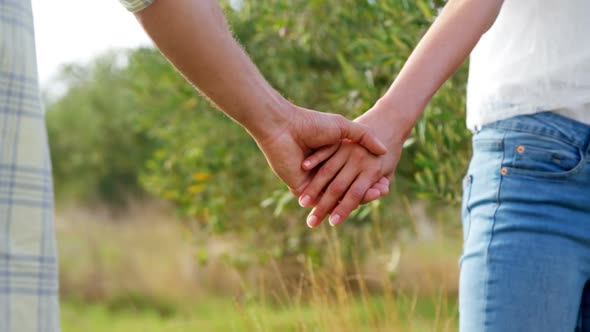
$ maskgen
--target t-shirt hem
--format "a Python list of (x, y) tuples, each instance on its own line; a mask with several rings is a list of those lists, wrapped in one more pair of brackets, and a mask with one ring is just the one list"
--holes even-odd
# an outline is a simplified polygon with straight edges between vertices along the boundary
[(543, 107), (535, 106), (513, 105), (504, 105), (479, 109), (472, 111), (468, 108), (467, 117), (467, 127), (471, 132), (476, 132), (483, 126), (490, 123), (507, 119), (515, 116), (536, 114), (537, 113), (551, 111), (579, 122), (590, 125), (590, 115), (581, 113), (586, 112), (590, 112), (590, 103), (587, 103), (574, 108), (570, 107), (563, 108), (557, 107)]

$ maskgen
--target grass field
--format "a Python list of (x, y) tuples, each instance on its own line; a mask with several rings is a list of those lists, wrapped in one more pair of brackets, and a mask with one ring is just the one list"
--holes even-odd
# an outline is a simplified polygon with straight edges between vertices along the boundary
[(209, 331), (417, 331), (455, 331), (457, 324), (457, 311), (455, 299), (441, 298), (399, 298), (393, 304), (381, 297), (372, 297), (365, 303), (360, 299), (353, 300), (349, 305), (329, 308), (318, 308), (312, 305), (298, 307), (282, 308), (261, 304), (238, 304), (230, 299), (208, 299), (201, 305), (193, 305), (172, 316), (163, 316), (154, 311), (147, 310), (141, 311), (131, 310), (113, 311), (101, 305), (79, 305), (67, 302), (62, 304), (62, 322), (64, 332), (75, 332), (82, 331), (91, 332), (108, 331), (112, 332)]
[[(297, 267), (287, 262), (279, 262), (239, 271), (230, 265), (210, 263), (204, 267), (197, 262), (193, 245), (179, 222), (164, 212), (143, 208), (138, 212), (115, 218), (108, 214), (77, 209), (60, 213), (58, 220), (62, 306), (62, 324), (64, 332), (83, 332), (236, 331), (336, 331), (340, 332), (379, 331), (419, 332), (426, 331), (457, 331), (457, 315), (456, 299), (458, 271), (457, 258), (460, 252), (460, 242), (451, 236), (439, 236), (428, 240), (408, 242), (392, 257), (391, 248), (383, 248), (368, 256), (364, 263), (352, 269), (345, 267), (337, 249), (330, 264), (320, 268)], [(306, 283), (303, 287), (287, 287), (284, 280), (299, 280)], [(328, 249), (341, 248), (337, 237), (333, 237)], [(267, 277), (259, 280), (240, 277), (248, 274)], [(396, 272), (388, 270), (393, 258)], [(359, 277), (358, 283), (351, 286), (349, 282)], [(218, 242), (211, 249), (220, 250)], [(370, 285), (365, 282), (377, 281), (377, 285)], [(230, 254), (238, 252), (230, 246)]]

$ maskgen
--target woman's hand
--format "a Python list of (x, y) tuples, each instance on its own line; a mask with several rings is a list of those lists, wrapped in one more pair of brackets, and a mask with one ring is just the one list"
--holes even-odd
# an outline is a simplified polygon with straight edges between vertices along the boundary
[(358, 145), (345, 140), (338, 145), (327, 147), (316, 152), (305, 160), (302, 167), (307, 170), (319, 167), (311, 181), (300, 196), (299, 203), (305, 207), (314, 206), (306, 221), (311, 228), (319, 225), (326, 216), (330, 214), (329, 223), (334, 226), (341, 223), (361, 204), (378, 198), (388, 193), (389, 187), (389, 179), (393, 174), (400, 159), (404, 141), (412, 126), (405, 121), (395, 121), (391, 114), (395, 114), (383, 104), (378, 104), (372, 109), (355, 121), (371, 127), (379, 139), (386, 143), (389, 149), (387, 154), (379, 156), (374, 155)]

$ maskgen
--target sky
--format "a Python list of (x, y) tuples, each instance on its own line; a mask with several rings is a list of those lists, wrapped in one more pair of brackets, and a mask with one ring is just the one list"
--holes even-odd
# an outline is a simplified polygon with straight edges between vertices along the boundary
[(87, 63), (98, 55), (110, 49), (117, 48), (131, 48), (144, 45), (153, 45), (135, 19), (133, 15), (125, 10), (117, 0), (32, 0), (35, 19), (35, 26), (38, 66), (40, 81), (43, 88), (49, 88), (53, 76), (58, 72), (61, 65), (72, 62)]

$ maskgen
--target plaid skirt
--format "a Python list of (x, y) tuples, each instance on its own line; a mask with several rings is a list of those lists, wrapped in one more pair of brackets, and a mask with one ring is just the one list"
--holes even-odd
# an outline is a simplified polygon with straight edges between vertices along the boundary
[(0, 332), (59, 332), (58, 274), (53, 216), (53, 188), (44, 112), (41, 104), (37, 74), (32, 12), (30, 0), (0, 0)]

